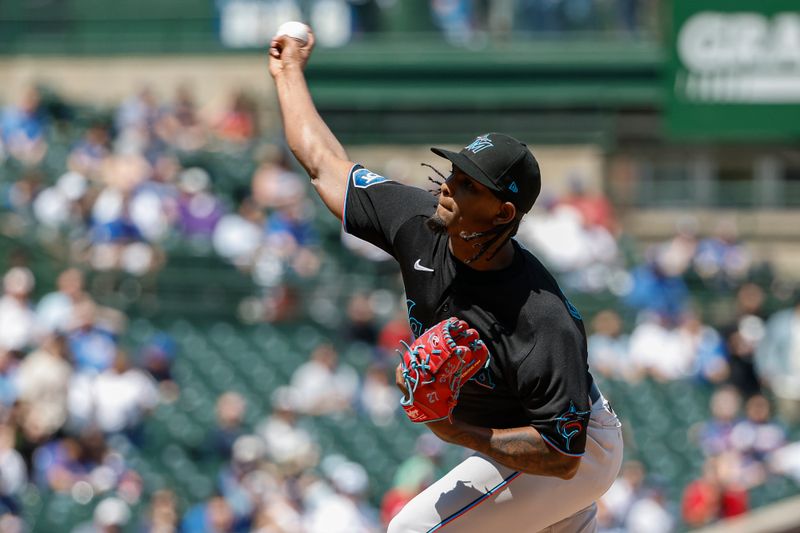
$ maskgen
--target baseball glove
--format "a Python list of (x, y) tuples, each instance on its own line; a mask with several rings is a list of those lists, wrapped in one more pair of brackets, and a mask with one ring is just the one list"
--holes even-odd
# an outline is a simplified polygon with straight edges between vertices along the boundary
[(449, 418), (456, 404), (461, 386), (481, 369), (487, 366), (489, 361), (489, 352), (475, 329), (470, 329), (465, 321), (452, 317), (437, 324), (429, 329), (410, 345), (404, 344), (406, 349), (402, 356), (402, 374), (407, 394), (400, 402), (412, 422), (419, 423), (430, 422)]

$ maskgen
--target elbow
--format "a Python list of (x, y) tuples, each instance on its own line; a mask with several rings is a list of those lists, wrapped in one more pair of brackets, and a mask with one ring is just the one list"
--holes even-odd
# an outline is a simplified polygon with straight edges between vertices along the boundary
[(577, 473), (580, 465), (581, 459), (580, 457), (567, 457), (565, 456), (561, 462), (555, 475), (561, 479), (568, 480), (572, 479)]

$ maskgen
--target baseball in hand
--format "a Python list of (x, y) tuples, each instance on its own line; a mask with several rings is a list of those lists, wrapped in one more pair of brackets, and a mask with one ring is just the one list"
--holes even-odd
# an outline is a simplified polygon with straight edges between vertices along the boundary
[(289, 21), (281, 24), (278, 28), (275, 35), (277, 37), (283, 35), (289, 36), (305, 45), (308, 41), (308, 26), (301, 22), (295, 21)]

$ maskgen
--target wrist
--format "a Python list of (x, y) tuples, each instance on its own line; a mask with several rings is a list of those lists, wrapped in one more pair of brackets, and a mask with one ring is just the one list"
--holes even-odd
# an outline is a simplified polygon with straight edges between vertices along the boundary
[(276, 78), (282, 79), (289, 78), (299, 77), (303, 77), (303, 68), (301, 65), (293, 63), (284, 63), (278, 71)]

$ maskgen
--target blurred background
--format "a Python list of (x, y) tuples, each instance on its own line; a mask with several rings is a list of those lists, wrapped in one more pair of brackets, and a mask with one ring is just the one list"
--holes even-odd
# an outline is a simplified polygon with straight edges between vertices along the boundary
[(463, 450), (445, 445), (404, 419), (392, 378), (399, 341), (410, 337), (398, 269), (381, 251), (342, 234), (285, 147), (265, 55), (268, 40), (283, 20), (309, 21), (319, 43), (306, 73), (321, 113), (355, 161), (396, 180), (428, 188), (433, 166), (448, 171), (427, 149), (432, 145), (461, 146), (482, 132), (504, 131), (530, 144), (544, 169), (544, 191), (517, 238), (549, 266), (586, 320), (592, 372), (624, 423), (627, 459), (618, 480), (600, 503), (601, 532), (680, 532), (735, 520), (743, 531), (798, 531), (800, 476), (800, 12), (795, 0), (172, 0), (4, 0), (0, 10), (0, 531), (377, 532), (402, 505), (464, 456)]

